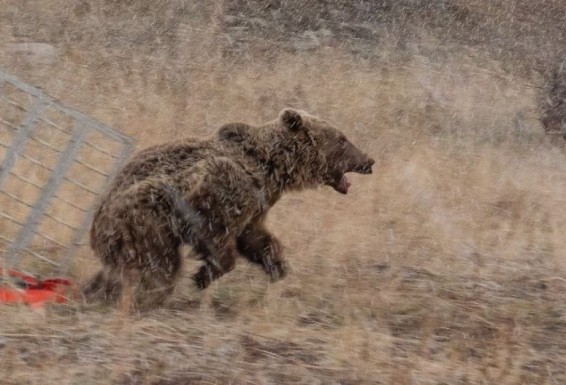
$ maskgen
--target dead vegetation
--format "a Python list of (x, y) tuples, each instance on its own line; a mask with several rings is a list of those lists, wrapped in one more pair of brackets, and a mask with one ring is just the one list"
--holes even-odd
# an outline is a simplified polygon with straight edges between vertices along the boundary
[[(377, 160), (372, 177), (352, 177), (353, 187), (345, 198), (327, 189), (288, 196), (272, 211), (269, 226), (282, 242), (292, 270), (284, 281), (271, 285), (258, 268), (240, 260), (237, 269), (202, 293), (194, 291), (189, 278), (198, 266), (187, 259), (183, 281), (169, 306), (128, 318), (113, 308), (90, 306), (75, 302), (38, 313), (25, 308), (0, 307), (0, 371), (2, 384), (306, 384), (554, 384), (566, 383), (566, 312), (565, 225), (566, 155), (562, 144), (546, 136), (539, 116), (541, 76), (538, 69), (564, 55), (564, 1), (448, 1), (355, 2), (325, 1), (309, 7), (293, 2), (201, 2), (62, 1), (39, 10), (34, 2), (0, 1), (0, 67), (138, 139), (139, 147), (188, 135), (204, 135), (228, 120), (258, 123), (269, 119), (284, 106), (298, 107), (334, 120), (355, 143), (363, 144)], [(89, 277), (98, 265), (84, 247), (68, 273), (79, 282)]]

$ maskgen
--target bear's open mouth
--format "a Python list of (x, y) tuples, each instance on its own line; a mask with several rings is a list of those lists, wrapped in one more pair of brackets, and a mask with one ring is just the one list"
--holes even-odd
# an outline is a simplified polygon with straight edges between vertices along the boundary
[(343, 194), (347, 194), (348, 190), (351, 185), (351, 184), (345, 174), (342, 174), (341, 178), (337, 184), (335, 184), (334, 189), (339, 192)]

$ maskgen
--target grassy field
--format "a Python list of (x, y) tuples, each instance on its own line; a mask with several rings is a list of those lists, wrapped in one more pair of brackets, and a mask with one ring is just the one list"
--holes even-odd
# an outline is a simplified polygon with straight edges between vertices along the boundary
[[(146, 384), (150, 385), (227, 384), (542, 384), (566, 384), (566, 241), (562, 232), (566, 225), (566, 153), (562, 138), (544, 134), (538, 110), (545, 75), (566, 56), (565, 0), (535, 2), (503, 0), (443, 1), (254, 1), (91, 1), (49, 0), (43, 3), (0, 0), (0, 68), (137, 139), (139, 147), (187, 136), (207, 135), (229, 120), (256, 123), (274, 119), (285, 106), (300, 108), (333, 121), (357, 144), (376, 159), (373, 176), (353, 175), (350, 193), (343, 197), (329, 188), (288, 195), (272, 211), (268, 226), (282, 240), (291, 271), (285, 280), (271, 285), (260, 269), (240, 259), (237, 268), (202, 293), (195, 290), (189, 278), (199, 264), (187, 259), (184, 276), (167, 307), (128, 316), (111, 307), (74, 302), (37, 312), (24, 307), (0, 307), (0, 384)], [(81, 249), (68, 274), (82, 283), (99, 267), (88, 248)]]

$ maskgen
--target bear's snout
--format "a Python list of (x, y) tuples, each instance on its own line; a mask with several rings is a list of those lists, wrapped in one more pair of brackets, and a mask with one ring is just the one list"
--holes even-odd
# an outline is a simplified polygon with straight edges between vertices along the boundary
[(355, 166), (352, 171), (361, 174), (372, 174), (372, 167), (375, 163), (375, 159), (367, 157), (367, 154), (365, 157), (366, 159), (362, 162)]

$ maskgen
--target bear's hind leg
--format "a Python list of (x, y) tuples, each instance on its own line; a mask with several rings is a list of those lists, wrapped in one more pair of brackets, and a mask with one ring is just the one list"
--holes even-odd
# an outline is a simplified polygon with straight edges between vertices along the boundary
[(237, 247), (239, 252), (250, 261), (261, 265), (263, 269), (271, 278), (273, 282), (283, 278), (286, 274), (287, 270), (285, 262), (282, 257), (282, 248), (278, 240), (260, 225), (256, 225), (246, 228), (244, 231), (237, 239)]
[(101, 301), (107, 303), (114, 303), (120, 298), (122, 293), (123, 283), (119, 275), (115, 274), (112, 269), (103, 268), (92, 278), (85, 284), (82, 290), (83, 295), (86, 302)]
[(158, 266), (146, 266), (140, 270), (140, 283), (136, 293), (136, 308), (145, 309), (155, 307), (160, 305), (173, 293), (177, 279), (181, 269), (182, 263), (182, 259), (178, 249), (169, 249), (158, 261)]

